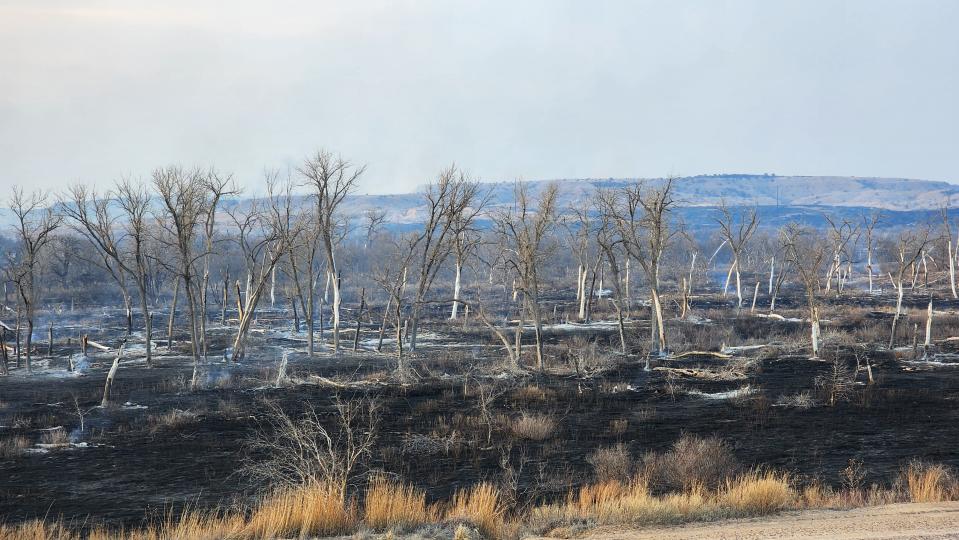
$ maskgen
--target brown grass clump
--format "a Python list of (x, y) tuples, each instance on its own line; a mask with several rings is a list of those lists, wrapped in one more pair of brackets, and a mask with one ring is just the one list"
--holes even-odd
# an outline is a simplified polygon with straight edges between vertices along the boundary
[(160, 429), (178, 429), (197, 421), (197, 414), (188, 410), (173, 409), (173, 410), (157, 415), (150, 415), (147, 420), (151, 427), (151, 431), (156, 431)]
[(333, 486), (317, 485), (309, 485), (276, 492), (257, 506), (243, 528), (243, 536), (251, 538), (297, 537), (316, 536), (332, 536), (346, 534), (352, 531), (356, 523), (356, 510), (354, 505), (345, 505), (339, 490)]
[(520, 417), (513, 419), (510, 423), (510, 430), (513, 435), (518, 438), (534, 441), (542, 441), (552, 437), (555, 432), (557, 427), (557, 423), (554, 417), (550, 415), (535, 414), (523, 413)]
[(949, 500), (956, 494), (956, 483), (949, 469), (941, 464), (926, 464), (919, 461), (912, 461), (901, 475), (901, 482), (905, 489), (909, 501), (917, 503), (934, 502), (941, 502)]
[(411, 529), (437, 520), (438, 514), (435, 507), (427, 506), (424, 491), (400, 483), (382, 476), (372, 478), (366, 493), (364, 508), (364, 523), (375, 531), (385, 531), (395, 529)]
[(748, 516), (765, 515), (782, 510), (795, 504), (797, 500), (797, 494), (791, 485), (788, 474), (754, 470), (726, 483), (725, 487), (718, 495), (720, 505), (731, 509), (735, 514)]
[(460, 490), (455, 494), (451, 505), (447, 513), (447, 519), (454, 521), (466, 521), (477, 527), (484, 536), (491, 538), (503, 537), (505, 508), (501, 501), (501, 495), (499, 491), (494, 485), (485, 482), (473, 486), (467, 490)]
[(57, 429), (46, 430), (41, 436), (41, 444), (60, 446), (66, 445), (70, 442), (68, 433), (63, 428), (55, 428)]
[(31, 445), (30, 441), (25, 437), (21, 436), (12, 436), (0, 440), (0, 459), (8, 459), (20, 456), (26, 453), (26, 451)]
[(511, 401), (527, 405), (533, 403), (544, 403), (554, 398), (556, 393), (551, 389), (545, 388), (535, 385), (527, 385), (514, 390), (511, 395)]

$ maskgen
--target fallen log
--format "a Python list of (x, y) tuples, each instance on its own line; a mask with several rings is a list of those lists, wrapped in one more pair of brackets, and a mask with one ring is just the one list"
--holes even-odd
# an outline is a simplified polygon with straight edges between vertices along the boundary
[(679, 359), (691, 356), (708, 356), (717, 358), (722, 359), (727, 359), (732, 358), (732, 355), (714, 351), (687, 351), (682, 353), (670, 356), (669, 359)]

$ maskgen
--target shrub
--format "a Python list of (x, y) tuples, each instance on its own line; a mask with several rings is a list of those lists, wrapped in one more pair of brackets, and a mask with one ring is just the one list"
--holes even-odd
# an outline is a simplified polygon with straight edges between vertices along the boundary
[(587, 461), (593, 469), (594, 476), (598, 482), (616, 481), (627, 482), (632, 474), (633, 463), (629, 452), (625, 445), (620, 444), (611, 447), (601, 448), (594, 451), (587, 457)]
[(43, 444), (59, 446), (66, 445), (70, 442), (69, 434), (62, 428), (55, 428), (43, 432), (41, 436), (41, 443)]
[(715, 437), (703, 438), (688, 435), (684, 435), (675, 442), (670, 450), (662, 454), (650, 453), (643, 458), (643, 474), (653, 486), (667, 490), (691, 490), (695, 487), (714, 489), (737, 472), (740, 466), (728, 445), (723, 441)]

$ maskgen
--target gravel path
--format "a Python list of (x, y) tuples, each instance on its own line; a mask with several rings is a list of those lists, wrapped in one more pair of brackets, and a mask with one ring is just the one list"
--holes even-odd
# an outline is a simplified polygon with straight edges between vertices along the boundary
[(944, 503), (899, 504), (839, 511), (825, 510), (797, 512), (762, 518), (691, 524), (677, 527), (642, 529), (633, 529), (605, 527), (591, 531), (582, 538), (620, 540), (668, 540), (689, 539), (700, 540), (733, 539), (738, 540), (785, 539), (959, 539), (959, 502)]

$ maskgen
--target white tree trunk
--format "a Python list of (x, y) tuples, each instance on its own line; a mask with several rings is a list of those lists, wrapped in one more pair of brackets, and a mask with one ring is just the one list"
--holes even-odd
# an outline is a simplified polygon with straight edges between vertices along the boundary
[(450, 320), (454, 320), (457, 318), (461, 287), (461, 265), (458, 260), (455, 265), (455, 275), (453, 297)]
[(925, 340), (924, 345), (928, 348), (931, 344), (932, 329), (933, 315), (933, 303), (931, 299), (929, 300), (927, 311), (927, 318), (925, 330)]
[(758, 293), (760, 282), (757, 281), (754, 291), (751, 308), (750, 311), (751, 313), (755, 311), (755, 309)]
[(770, 271), (768, 287), (768, 294), (772, 296), (774, 279), (775, 263), (775, 257), (772, 257), (770, 263)]
[(954, 298), (959, 298), (959, 294), (957, 294), (955, 271), (955, 258), (953, 252), (953, 246), (951, 238), (948, 243), (949, 265), (949, 274), (951, 290), (952, 294)]
[(275, 266), (271, 272), (271, 282), (270, 293), (271, 309), (275, 309), (275, 297), (276, 275), (276, 269)]

